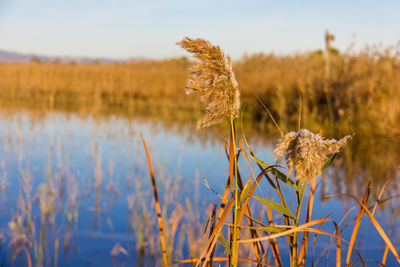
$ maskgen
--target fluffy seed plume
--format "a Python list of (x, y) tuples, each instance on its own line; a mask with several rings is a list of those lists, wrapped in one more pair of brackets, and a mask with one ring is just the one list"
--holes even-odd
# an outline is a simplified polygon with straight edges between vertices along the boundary
[(290, 132), (281, 138), (273, 154), (278, 158), (285, 156), (286, 161), (289, 168), (289, 174), (295, 168), (295, 177), (302, 183), (310, 182), (313, 178), (319, 175), (322, 167), (329, 155), (336, 153), (351, 139), (353, 135), (348, 135), (338, 141), (334, 139), (330, 140), (324, 139), (321, 135), (312, 133), (306, 129), (303, 129), (297, 132)]
[(229, 116), (238, 117), (240, 104), (239, 95), (238, 84), (232, 69), (231, 61), (229, 56), (225, 57), (219, 46), (214, 46), (209, 42), (203, 39), (192, 39), (185, 37), (182, 41), (177, 43), (179, 45), (187, 51), (193, 54), (198, 61), (191, 69), (190, 78), (186, 86), (186, 93), (190, 94), (197, 91), (201, 94), (200, 99), (206, 105), (205, 114), (197, 123), (197, 128), (206, 127), (220, 122), (224, 117)]

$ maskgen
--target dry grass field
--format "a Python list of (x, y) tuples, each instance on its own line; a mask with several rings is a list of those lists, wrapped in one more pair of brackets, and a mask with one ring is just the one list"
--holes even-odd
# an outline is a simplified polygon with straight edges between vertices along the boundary
[[(398, 126), (400, 119), (400, 61), (398, 47), (392, 47), (385, 50), (378, 48), (367, 48), (356, 53), (350, 49), (346, 53), (331, 52), (328, 65), (325, 55), (321, 51), (285, 56), (279, 56), (271, 54), (257, 54), (243, 57), (232, 64), (240, 89), (242, 106), (240, 112), (247, 133), (258, 132), (276, 132), (272, 122), (261, 102), (267, 107), (282, 129), (286, 132), (296, 128), (301, 112), (301, 126), (316, 132), (322, 131), (328, 137), (337, 137), (352, 132), (357, 133), (353, 143), (353, 155), (348, 155), (349, 160), (357, 155), (357, 161), (362, 162), (360, 169), (366, 169), (375, 177), (385, 176), (397, 163), (400, 149), (399, 142), (400, 130)], [(72, 64), (31, 62), (27, 63), (0, 63), (0, 104), (2, 108), (20, 108), (38, 110), (65, 110), (83, 113), (104, 114), (112, 114), (160, 119), (168, 124), (174, 123), (189, 124), (188, 128), (194, 130), (193, 126), (202, 113), (202, 107), (195, 96), (183, 94), (191, 63), (188, 57), (156, 61), (148, 60), (116, 64)], [(369, 163), (372, 154), (376, 160), (373, 167)]]
[[(400, 143), (400, 59), (396, 47), (383, 51), (377, 48), (368, 48), (360, 52), (330, 52), (329, 57), (320, 51), (286, 56), (256, 54), (231, 62), (220, 49), (203, 40), (184, 39), (179, 44), (198, 60), (195, 64), (188, 58), (108, 64), (91, 63), (86, 64), (33, 61), (29, 63), (0, 63), (0, 104), (2, 112), (24, 109), (28, 113), (64, 111), (87, 115), (132, 117), (146, 121), (150, 118), (163, 122), (164, 129), (181, 125), (194, 133), (196, 128), (204, 128), (224, 120), (221, 124), (197, 131), (198, 135), (216, 134), (229, 137), (223, 139), (229, 175), (222, 194), (216, 193), (221, 205), (210, 205), (204, 215), (188, 198), (182, 206), (178, 200), (181, 195), (180, 183), (168, 178), (158, 165), (153, 169), (151, 152), (142, 136), (152, 187), (144, 190), (141, 185), (143, 177), (135, 177), (135, 191), (127, 197), (129, 223), (134, 233), (139, 262), (148, 256), (159, 265), (194, 263), (211, 266), (213, 262), (229, 262), (230, 267), (246, 263), (270, 266), (305, 266), (317, 264), (320, 258), (314, 255), (317, 235), (331, 237), (329, 242), (321, 242), (328, 261), (328, 249), (332, 247), (331, 257), (338, 267), (345, 261), (347, 267), (369, 260), (357, 250), (357, 234), (364, 234), (361, 222), (363, 217), (369, 220), (369, 228), (377, 232), (383, 247), (376, 261), (383, 266), (388, 258), (392, 262), (400, 262), (395, 241), (377, 220), (374, 213), (380, 204), (388, 202), (385, 210), (390, 210), (393, 219), (398, 217), (397, 191), (397, 183), (393, 181), (398, 175)], [(46, 180), (39, 188), (34, 186), (28, 172), (23, 172), (17, 212), (9, 222), (11, 262), (25, 262), (27, 266), (42, 266), (52, 260), (57, 267), (61, 241), (67, 254), (73, 226), (78, 222), (78, 202), (84, 198), (78, 194), (78, 186), (73, 175), (67, 177), (69, 195), (66, 202), (63, 197), (64, 173), (51, 173), (51, 160)], [(102, 170), (101, 153), (93, 148), (94, 178), (84, 185), (94, 192), (95, 204), (93, 210), (96, 218), (100, 213), (101, 199), (114, 194), (119, 198), (122, 194), (113, 178), (114, 164), (111, 157), (106, 171)], [(327, 197), (353, 199), (358, 211), (345, 226), (329, 217), (312, 218), (314, 203), (325, 201)], [(258, 140), (275, 140), (280, 131), (281, 137), (273, 155), (285, 160), (289, 170), (294, 169), (294, 176), (280, 172), (281, 166), (268, 164), (256, 156), (246, 139), (256, 135)], [(327, 169), (337, 155), (344, 168), (330, 168), (330, 191), (338, 194), (325, 196), (327, 181), (321, 179), (321, 197), (314, 195), (319, 185), (316, 178)], [(64, 237), (59, 233), (52, 236), (57, 216), (63, 209), (67, 220)], [(117, 241), (109, 255), (114, 259), (120, 254), (129, 255), (128, 251)], [(277, 197), (258, 192), (260, 182), (267, 182)], [(19, 157), (23, 159), (22, 135), (20, 131), (17, 144)], [(340, 234), (350, 232), (352, 237), (346, 239)], [(110, 229), (114, 229), (111, 219), (106, 218)], [(244, 172), (238, 161), (246, 161)], [(208, 218), (205, 228), (200, 217)], [(3, 193), (8, 188), (3, 177)], [(217, 180), (224, 185), (227, 177)], [(102, 175), (107, 172), (108, 184)], [(335, 227), (328, 231), (325, 224)]]

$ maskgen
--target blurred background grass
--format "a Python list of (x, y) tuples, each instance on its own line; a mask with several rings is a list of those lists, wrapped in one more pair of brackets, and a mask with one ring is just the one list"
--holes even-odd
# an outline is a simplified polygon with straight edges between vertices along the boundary
[[(376, 179), (384, 179), (398, 163), (400, 147), (399, 142), (400, 130), (398, 126), (400, 119), (400, 71), (399, 46), (386, 48), (369, 47), (357, 52), (349, 50), (343, 53), (332, 49), (328, 61), (325, 54), (321, 51), (284, 56), (279, 56), (272, 54), (256, 54), (245, 56), (234, 62), (234, 69), (240, 86), (244, 127), (246, 134), (262, 134), (277, 135), (276, 130), (259, 99), (266, 105), (284, 131), (296, 130), (300, 112), (301, 114), (301, 126), (316, 132), (322, 131), (327, 137), (336, 137), (355, 132), (357, 136), (352, 144), (353, 148), (346, 151), (349, 163), (355, 160), (361, 164), (349, 166), (350, 177), (353, 173), (366, 173)], [(179, 125), (193, 130), (195, 122), (201, 115), (202, 108), (196, 96), (183, 94), (191, 63), (189, 59), (183, 57), (164, 60), (143, 60), (124, 63), (112, 63), (102, 64), (95, 62), (86, 64), (32, 61), (28, 63), (0, 63), (0, 104), (3, 109), (23, 109), (44, 111), (51, 110), (67, 111), (89, 114), (114, 115), (159, 120), (168, 125)]]

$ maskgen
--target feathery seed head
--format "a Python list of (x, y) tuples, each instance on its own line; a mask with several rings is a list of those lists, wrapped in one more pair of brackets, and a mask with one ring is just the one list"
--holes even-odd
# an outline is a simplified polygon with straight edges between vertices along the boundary
[(206, 127), (220, 122), (224, 117), (229, 116), (238, 117), (240, 105), (240, 95), (237, 82), (234, 74), (229, 56), (225, 57), (219, 46), (214, 46), (209, 42), (203, 39), (192, 39), (185, 37), (182, 41), (177, 43), (179, 45), (187, 51), (194, 54), (194, 58), (198, 60), (196, 64), (191, 69), (190, 78), (186, 86), (186, 93), (190, 94), (197, 91), (201, 94), (200, 99), (206, 106), (205, 115), (197, 123), (197, 128)]
[(328, 140), (324, 139), (320, 134), (315, 134), (305, 129), (303, 129), (297, 132), (290, 132), (282, 137), (281, 138), (273, 154), (278, 158), (285, 156), (286, 161), (289, 168), (289, 174), (295, 168), (295, 177), (302, 183), (310, 182), (313, 178), (319, 175), (322, 167), (329, 155), (339, 152), (342, 147), (351, 139), (353, 135), (348, 135), (338, 141), (334, 139)]

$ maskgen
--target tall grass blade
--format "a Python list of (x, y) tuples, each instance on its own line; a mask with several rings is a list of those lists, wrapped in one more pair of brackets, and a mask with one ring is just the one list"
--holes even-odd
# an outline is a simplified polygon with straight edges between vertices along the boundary
[(221, 233), (224, 223), (228, 216), (232, 208), (233, 208), (234, 202), (233, 198), (231, 198), (227, 203), (220, 217), (217, 221), (216, 225), (206, 245), (202, 251), (198, 260), (195, 266), (198, 267), (203, 260), (206, 262), (202, 265), (205, 267), (208, 260), (213, 250), (218, 238), (220, 233)]
[[(316, 186), (316, 177), (314, 177), (312, 181), (311, 188), (310, 196), (308, 206), (306, 221), (307, 222), (311, 221), (312, 214), (313, 210), (313, 206), (315, 194)], [(298, 261), (298, 264), (302, 263), (304, 267), (306, 263), (306, 258), (308, 246), (308, 232), (305, 232), (303, 236), (302, 245), (301, 243), (300, 249), (300, 253)]]
[(141, 132), (140, 135), (143, 143), (146, 155), (149, 168), (149, 171), (152, 184), (156, 210), (159, 228), (160, 234), (160, 239), (162, 251), (163, 258), (163, 262), (164, 266), (168, 266), (167, 252), (166, 247), (166, 242), (164, 233), (163, 222), (161, 213), (161, 209), (158, 196), (156, 183), (153, 169), (150, 157), (148, 150), (147, 145), (143, 136)]
[[(210, 221), (211, 226), (210, 227), (209, 238), (211, 238), (211, 235), (214, 229), (216, 220), (216, 211), (217, 205), (214, 205), (211, 216)], [(215, 249), (214, 251), (214, 248), (210, 256), (210, 258), (209, 267), (211, 267), (213, 262), (214, 256)]]
[[(177, 261), (172, 262), (172, 264), (178, 264), (191, 263), (195, 263), (199, 261), (200, 260), (201, 262), (201, 258), (193, 258), (189, 259), (185, 259)], [(257, 263), (257, 261), (253, 259), (245, 258), (240, 258), (239, 256), (238, 261), (240, 261), (252, 263)], [(214, 257), (214, 261), (218, 262), (221, 261), (229, 261), (229, 257)]]
[[(270, 239), (269, 242), (271, 246), (273, 256), (277, 267), (283, 266), (282, 265), (281, 257), (280, 253), (279, 248), (277, 244), (276, 239)], [(272, 212), (270, 207), (269, 206), (267, 210), (268, 222), (271, 228), (272, 224), (273, 226), (273, 221)], [(265, 233), (267, 234), (268, 237), (269, 235), (269, 233)]]
[[(252, 229), (253, 225), (253, 221), (250, 219), (251, 215), (250, 208), (248, 204), (250, 197), (249, 193), (255, 191), (256, 187), (260, 187), (258, 184), (267, 170), (265, 168), (255, 180), (252, 185), (250, 177), (244, 188), (243, 189), (243, 185), (239, 171), (238, 174), (238, 180), (240, 189), (242, 190), (241, 195), (241, 200), (243, 198), (243, 204), (239, 210), (238, 221), (239, 226), (242, 228), (241, 223), (244, 215), (248, 215), (246, 217), (249, 225), (250, 233), (252, 238), (258, 238), (259, 236), (256, 230)], [(263, 258), (265, 259), (265, 262), (268, 266), (269, 264), (267, 257), (262, 256), (265, 254), (264, 248), (261, 242), (254, 242), (253, 245), (254, 252), (256, 256), (258, 262), (261, 263)], [(247, 183), (252, 186), (250, 187), (249, 185), (247, 190), (246, 188)], [(240, 230), (239, 234), (238, 238), (240, 238)]]
[(353, 198), (364, 210), (365, 212), (368, 216), (370, 220), (375, 227), (378, 232), (396, 258), (396, 259), (400, 265), (400, 257), (394, 246), (383, 229), (365, 205), (356, 197), (350, 194), (332, 194), (334, 195), (329, 195), (326, 197), (333, 197), (344, 196)]
[(255, 196), (251, 196), (255, 199), (267, 206), (279, 212), (280, 213), (285, 215), (291, 218), (296, 219), (296, 218), (290, 210), (282, 205), (272, 201), (268, 200), (267, 199)]
[(279, 126), (275, 120), (272, 114), (266, 106), (257, 95), (255, 95), (258, 100), (264, 108), (268, 113), (269, 116), (272, 120), (274, 124), (281, 134), (283, 137), (284, 133)]
[[(315, 260), (314, 262), (315, 256), (315, 252), (316, 240), (318, 235), (319, 234), (315, 233), (313, 241), (312, 259), (312, 261), (311, 266), (314, 267), (315, 265)], [(316, 230), (318, 230), (322, 227), (323, 223), (320, 223), (317, 228)], [(303, 266), (305, 266), (305, 262), (304, 260)], [(304, 255), (306, 256), (306, 252)]]
[(266, 240), (275, 239), (279, 237), (295, 233), (302, 231), (311, 231), (315, 232), (316, 230), (309, 227), (326, 221), (331, 221), (334, 225), (336, 229), (336, 235), (333, 235), (329, 233), (323, 232), (318, 230), (319, 234), (325, 234), (330, 236), (334, 236), (337, 240), (336, 264), (336, 266), (340, 267), (341, 263), (341, 242), (340, 231), (338, 226), (337, 223), (327, 218), (320, 218), (322, 219), (317, 219), (307, 223), (297, 226), (292, 226), (291, 229), (287, 230), (283, 232), (274, 234), (256, 239), (249, 239), (237, 241), (240, 243), (246, 243), (256, 241), (261, 241)]
[(224, 248), (225, 250), (228, 254), (228, 255), (232, 255), (232, 253), (229, 245), (225, 238), (221, 233), (218, 238), (218, 239)]
[(278, 178), (286, 184), (291, 187), (297, 191), (299, 190), (298, 186), (297, 185), (293, 180), (288, 177), (283, 173), (276, 168), (266, 163), (252, 155), (249, 155), (251, 158), (264, 168), (271, 168), (270, 171), (274, 176)]
[(249, 179), (246, 183), (240, 195), (240, 199), (239, 204), (240, 206), (244, 201), (247, 196), (248, 196), (251, 186), (251, 179)]
[(325, 171), (332, 163), (337, 156), (338, 156), (339, 152), (337, 153), (336, 153), (329, 157), (322, 167), (321, 170), (321, 172)]
[[(356, 239), (359, 228), (364, 211), (362, 207), (360, 207), (359, 213), (358, 213), (352, 233), (350, 240), (350, 242), (346, 258), (346, 265), (347, 267), (350, 263), (351, 256), (353, 247)], [(368, 200), (370, 193), (370, 186), (371, 182), (369, 182), (365, 193), (363, 198), (363, 202), (361, 202), (365, 205), (367, 205)]]
[(387, 245), (386, 244), (385, 250), (383, 254), (382, 261), (382, 265), (385, 266), (389, 250), (389, 246)]
[(371, 213), (373, 216), (375, 212), (377, 207), (380, 202), (384, 191), (386, 187), (390, 180), (391, 179), (387, 179), (381, 189), (379, 193), (378, 194), (375, 204), (372, 209)]

